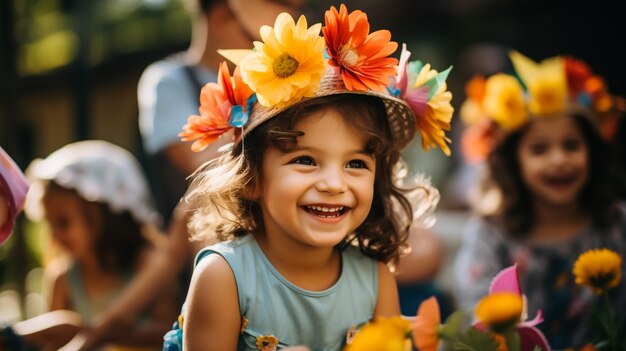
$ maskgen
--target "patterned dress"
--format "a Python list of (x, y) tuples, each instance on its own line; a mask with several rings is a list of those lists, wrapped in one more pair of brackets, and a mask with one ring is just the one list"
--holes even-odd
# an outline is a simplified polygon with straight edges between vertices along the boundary
[[(572, 237), (555, 243), (545, 244), (532, 243), (522, 239), (515, 239), (505, 234), (505, 230), (493, 220), (482, 218), (472, 218), (466, 225), (462, 244), (455, 263), (455, 300), (458, 306), (469, 313), (473, 313), (474, 306), (483, 297), (487, 295), (491, 279), (502, 269), (517, 263), (522, 291), (527, 298), (529, 318), (533, 318), (538, 309), (542, 311), (544, 321), (537, 326), (546, 336), (552, 348), (581, 347), (585, 343), (593, 340), (593, 332), (589, 324), (592, 302), (597, 298), (589, 288), (576, 285), (572, 270), (575, 261), (582, 252), (596, 248), (609, 248), (626, 258), (626, 211), (621, 210), (621, 219), (610, 230), (602, 230), (592, 227), (586, 228)], [(614, 309), (619, 313), (626, 309), (626, 278), (622, 274), (622, 280), (619, 286), (611, 291)], [(622, 260), (622, 272), (626, 267), (626, 260)]]

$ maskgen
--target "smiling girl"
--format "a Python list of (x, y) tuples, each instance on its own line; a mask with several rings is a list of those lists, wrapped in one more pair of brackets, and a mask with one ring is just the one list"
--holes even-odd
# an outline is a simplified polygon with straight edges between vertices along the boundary
[[(518, 53), (512, 53), (513, 64), (527, 91), (514, 76), (499, 74), (482, 81), (483, 95), (473, 94), (468, 103), (480, 106), (485, 118), (480, 128), (487, 128), (492, 148), (486, 159), (490, 182), (500, 196), (500, 202), (493, 212), (473, 219), (466, 226), (462, 245), (455, 264), (455, 273), (459, 292), (457, 302), (468, 311), (488, 291), (490, 279), (501, 269), (517, 263), (521, 285), (526, 293), (528, 310), (542, 310), (544, 321), (539, 327), (545, 333), (552, 348), (581, 347), (584, 341), (592, 339), (588, 316), (593, 295), (575, 284), (571, 270), (577, 257), (585, 250), (606, 247), (626, 255), (626, 213), (624, 205), (617, 201), (613, 181), (613, 165), (608, 145), (600, 133), (601, 118), (611, 109), (611, 97), (595, 83), (600, 82), (582, 62), (567, 58), (552, 58), (536, 64)], [(615, 302), (623, 311), (624, 302), (624, 282), (615, 292)], [(581, 105), (580, 101), (589, 101), (589, 106)], [(475, 89), (481, 81), (473, 80)], [(604, 111), (596, 110), (604, 103)], [(595, 87), (592, 92), (584, 88)]]
[[(264, 42), (242, 57), (232, 78), (223, 64), (216, 84), (207, 84), (201, 95), (200, 116), (191, 116), (182, 137), (196, 140), (197, 149), (236, 126), (232, 151), (198, 171), (189, 198), (198, 208), (192, 222), (197, 238), (222, 241), (199, 252), (180, 328), (166, 335), (166, 347), (174, 347), (182, 332), (184, 350), (274, 350), (301, 344), (313, 350), (341, 350), (357, 327), (375, 317), (400, 314), (396, 283), (388, 265), (397, 261), (405, 244), (415, 207), (430, 208), (435, 204), (428, 198), (411, 202), (398, 167), (401, 149), (409, 143), (419, 129), (425, 146), (438, 145), (447, 150), (445, 134), (452, 113), (450, 92), (446, 92), (445, 77), (423, 64), (407, 81), (408, 52), (404, 52), (397, 74), (398, 60), (388, 57), (397, 47), (386, 30), (369, 34), (368, 18), (359, 10), (349, 15), (344, 5), (327, 11), (323, 38), (319, 36), (320, 24), (308, 28), (304, 16), (296, 23), (288, 14), (280, 14), (273, 28), (265, 26), (261, 31)], [(421, 85), (422, 103), (414, 109), (403, 99)], [(432, 191), (428, 184), (422, 184), (412, 192)], [(426, 103), (438, 100), (432, 107)]]

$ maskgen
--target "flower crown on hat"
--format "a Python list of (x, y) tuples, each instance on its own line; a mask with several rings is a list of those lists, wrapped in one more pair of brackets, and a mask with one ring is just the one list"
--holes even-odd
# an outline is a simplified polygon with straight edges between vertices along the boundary
[(385, 104), (394, 139), (403, 147), (414, 137), (416, 129), (421, 133), (423, 149), (438, 146), (448, 156), (450, 139), (444, 133), (450, 130), (450, 122), (454, 111), (450, 103), (452, 96), (444, 83), (451, 68), (440, 73), (419, 61), (409, 62), (410, 53), (403, 44), (399, 66), (396, 58), (390, 57), (397, 49), (397, 43), (390, 41), (391, 33), (386, 30), (371, 32), (366, 14), (359, 10), (351, 12), (342, 4), (338, 11), (333, 5), (325, 14), (325, 26), (315, 24), (308, 28), (305, 16), (301, 16), (296, 23), (288, 13), (280, 13), (273, 27), (263, 25), (259, 31), (263, 42), (255, 41), (253, 50), (219, 50), (220, 54), (237, 65), (232, 77), (225, 62), (220, 65), (217, 83), (208, 83), (201, 89), (199, 115), (191, 115), (179, 136), (185, 141), (195, 140), (191, 150), (201, 151), (223, 134), (234, 128), (235, 142), (255, 127), (289, 107), (308, 98), (347, 93), (371, 95), (381, 98)]
[(603, 79), (593, 73), (585, 62), (568, 56), (559, 56), (548, 58), (538, 63), (516, 51), (511, 51), (509, 55), (515, 71), (514, 75), (499, 73), (489, 77), (475, 76), (465, 85), (467, 98), (461, 106), (460, 113), (461, 119), (467, 126), (461, 141), (464, 154), (469, 161), (478, 161), (483, 160), (496, 143), (498, 131), (509, 132), (518, 130), (535, 118), (547, 118), (578, 109), (593, 118), (603, 135), (609, 139), (614, 134), (617, 124), (616, 111), (624, 109), (622, 99), (610, 95)]

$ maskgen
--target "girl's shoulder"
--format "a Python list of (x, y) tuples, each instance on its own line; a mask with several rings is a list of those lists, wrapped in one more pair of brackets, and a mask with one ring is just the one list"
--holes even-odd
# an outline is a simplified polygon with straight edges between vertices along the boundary
[(228, 261), (239, 260), (258, 255), (258, 245), (252, 235), (249, 234), (244, 236), (210, 245), (205, 247), (198, 252), (194, 261), (194, 265), (196, 265), (204, 258), (211, 254), (218, 254), (224, 257)]
[(66, 257), (57, 257), (50, 261), (50, 263), (45, 267), (44, 272), (46, 280), (50, 282), (55, 282), (63, 279), (67, 279), (70, 271), (74, 265), (74, 262), (70, 259)]
[(358, 246), (349, 244), (351, 245), (346, 245), (346, 246), (342, 251), (342, 256), (345, 260), (346, 259), (363, 262), (367, 262), (372, 261), (376, 262), (377, 260), (376, 258), (368, 256), (364, 253), (361, 250)]

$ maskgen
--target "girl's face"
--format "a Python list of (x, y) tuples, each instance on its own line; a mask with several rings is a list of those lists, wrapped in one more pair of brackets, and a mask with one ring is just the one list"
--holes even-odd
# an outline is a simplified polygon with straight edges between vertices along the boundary
[(84, 201), (73, 192), (55, 189), (53, 190), (48, 190), (42, 200), (45, 213), (45, 217), (51, 232), (53, 238), (71, 255), (77, 260), (92, 254), (93, 240), (92, 231), (95, 224), (88, 221)]
[(284, 152), (277, 148), (271, 147), (265, 151), (260, 178), (260, 200), (265, 230), (269, 240), (275, 239), (290, 242), (296, 246), (319, 247), (333, 247), (364, 222), (370, 210), (373, 198), (376, 163), (374, 156), (366, 151), (366, 138), (358, 131), (346, 124), (343, 117), (333, 108), (327, 108), (315, 112), (299, 120), (294, 129), (305, 133), (298, 138), (294, 148)]
[(580, 192), (588, 180), (588, 145), (580, 129), (573, 118), (569, 116), (555, 117), (535, 120), (521, 138), (518, 148), (518, 157), (522, 178), (529, 189), (535, 201), (540, 201), (550, 205), (569, 205), (576, 202)]

